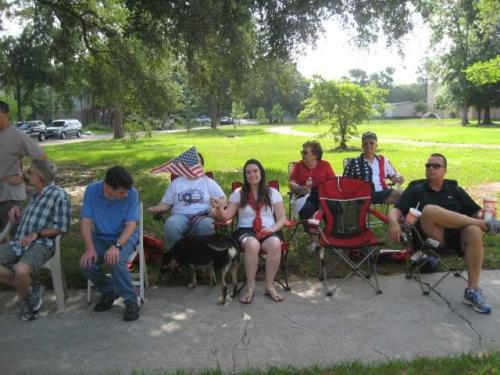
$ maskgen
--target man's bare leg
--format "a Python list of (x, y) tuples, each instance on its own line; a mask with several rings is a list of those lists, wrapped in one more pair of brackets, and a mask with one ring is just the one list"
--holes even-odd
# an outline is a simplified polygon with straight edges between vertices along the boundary
[(461, 246), (465, 253), (465, 261), (468, 272), (468, 288), (479, 288), (480, 274), (482, 267), (484, 251), (482, 237), (482, 233), (478, 226), (471, 225), (466, 227), (461, 230)]
[[(421, 228), (423, 229), (426, 234), (440, 241), (442, 241), (442, 228), (453, 229), (461, 229), (471, 225), (479, 227), (482, 231), (486, 232), (488, 230), (485, 220), (474, 218), (445, 209), (436, 205), (428, 205), (423, 208), (422, 215), (419, 220)], [(437, 234), (435, 233), (441, 231), (441, 238), (433, 237), (432, 234)]]
[(31, 283), (31, 267), (27, 264), (22, 262), (18, 262), (14, 267), (15, 271), (15, 285), (17, 292), (18, 299), (21, 301), (27, 296)]

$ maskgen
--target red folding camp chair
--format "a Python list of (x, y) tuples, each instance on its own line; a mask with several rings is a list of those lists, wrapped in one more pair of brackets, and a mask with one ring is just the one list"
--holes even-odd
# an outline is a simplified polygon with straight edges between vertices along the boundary
[[(367, 226), (367, 216), (369, 212), (380, 219), (388, 220), (382, 213), (370, 208), (371, 198), (371, 184), (362, 180), (344, 177), (338, 177), (325, 182), (319, 186), (320, 210), (309, 222), (318, 226), (320, 246), (322, 246), (320, 251), (321, 271), (323, 275), (323, 282), (326, 293), (329, 297), (345, 282), (352, 276), (357, 274), (379, 294), (383, 293), (379, 287), (376, 270), (376, 263), (380, 247), (382, 243)], [(348, 273), (333, 289), (329, 289), (327, 283), (327, 277), (329, 273), (335, 275), (336, 265), (342, 261), (351, 269)], [(327, 270), (325, 252), (330, 250), (335, 259), (331, 268)], [(323, 229), (319, 224), (322, 219), (325, 224)], [(370, 279), (373, 274), (374, 284)]]
[[(281, 252), (280, 271), (282, 279), (277, 279), (276, 281), (285, 291), (290, 291), (291, 289), (288, 283), (287, 267), (286, 264), (288, 255), (290, 248), (290, 244), (285, 238), (284, 233), (281, 233)], [(272, 181), (268, 181), (268, 186), (273, 188), (279, 191), (279, 181), (275, 180), (270, 180)], [(233, 181), (231, 185), (231, 190), (233, 191), (242, 186), (243, 184), (238, 181)], [(291, 228), (297, 225), (297, 223), (286, 220), (285, 227)], [(263, 259), (266, 255), (261, 253), (260, 255)], [(245, 284), (238, 289), (238, 293), (245, 285)]]

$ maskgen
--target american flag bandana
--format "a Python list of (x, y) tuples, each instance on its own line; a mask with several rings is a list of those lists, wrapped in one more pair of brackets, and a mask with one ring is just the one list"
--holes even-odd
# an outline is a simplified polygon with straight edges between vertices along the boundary
[(192, 147), (177, 157), (155, 168), (150, 172), (154, 173), (169, 172), (169, 173), (190, 178), (198, 178), (204, 176), (203, 168), (199, 157), (195, 147)]

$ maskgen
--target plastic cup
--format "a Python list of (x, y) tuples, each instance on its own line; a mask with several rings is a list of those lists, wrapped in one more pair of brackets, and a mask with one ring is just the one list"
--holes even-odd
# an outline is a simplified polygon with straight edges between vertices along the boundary
[(496, 197), (484, 197), (483, 200), (483, 208), (484, 218), (485, 220), (496, 219), (497, 215), (496, 214), (496, 209), (497, 201)]
[(415, 225), (415, 224), (420, 217), (422, 213), (418, 210), (414, 208), (410, 208), (410, 209), (407, 215), (406, 215), (404, 223), (409, 226), (411, 226)]

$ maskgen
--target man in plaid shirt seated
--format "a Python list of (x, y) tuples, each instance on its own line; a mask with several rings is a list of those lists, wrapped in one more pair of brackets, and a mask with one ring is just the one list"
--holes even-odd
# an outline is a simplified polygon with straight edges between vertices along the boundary
[(12, 241), (0, 245), (0, 282), (16, 288), (18, 300), (17, 304), (19, 316), (26, 321), (32, 320), (38, 317), (38, 312), (42, 304), (43, 288), (34, 288), (30, 291), (31, 279), (31, 274), (36, 272), (53, 256), (55, 248), (54, 240), (57, 235), (69, 232), (71, 221), (71, 211), (70, 200), (66, 192), (61, 188), (55, 185), (54, 181), (57, 170), (56, 165), (47, 160), (34, 159), (24, 178), (34, 187), (35, 193), (30, 202), (22, 214), (19, 206), (13, 206), (9, 212), (9, 221), (14, 222), (20, 222)]

